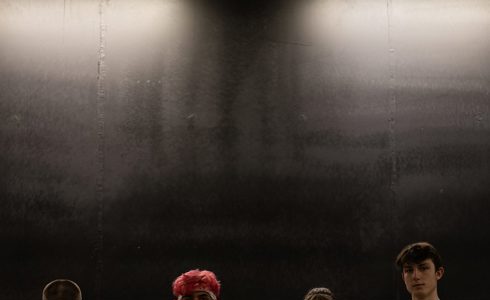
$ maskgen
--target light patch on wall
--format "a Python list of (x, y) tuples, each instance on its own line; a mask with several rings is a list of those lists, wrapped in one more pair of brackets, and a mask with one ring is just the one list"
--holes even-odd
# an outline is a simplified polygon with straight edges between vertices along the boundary
[[(44, 73), (48, 72), (50, 76), (67, 75), (67, 72), (59, 72), (59, 65), (65, 65), (65, 69), (72, 70), (77, 73), (92, 72), (96, 69), (100, 32), (101, 14), (99, 8), (100, 1), (71, 0), (18, 1), (2, 1), (0, 8), (0, 38), (2, 42), (0, 46), (0, 66), (17, 72)], [(185, 35), (188, 28), (185, 21), (189, 19), (187, 15), (187, 8), (182, 1), (130, 0), (120, 0), (118, 1), (104, 1), (103, 20), (106, 26), (107, 54), (111, 54), (111, 47), (122, 47), (118, 55), (133, 54), (132, 49), (139, 49), (151, 46), (158, 46), (159, 42)]]
[(116, 32), (123, 34), (125, 39), (129, 42), (133, 43), (139, 40), (145, 41), (149, 38), (164, 38), (172, 36), (186, 34), (188, 28), (187, 27), (191, 11), (182, 1), (161, 1), (149, 0), (145, 1), (125, 0), (123, 1), (113, 1), (109, 2), (107, 12), (107, 24)]
[[(350, 1), (338, 0), (320, 0), (311, 2), (304, 6), (303, 17), (303, 27), (315, 36), (318, 42), (325, 39), (342, 40), (357, 40), (357, 45), (362, 45), (367, 42), (376, 42), (379, 36), (383, 36), (387, 30), (389, 7), (392, 7), (391, 16), (394, 33), (398, 35), (398, 39), (409, 39), (420, 33), (450, 36), (467, 34), (483, 36), (487, 31), (490, 24), (490, 2), (481, 0), (473, 1), (460, 1), (456, 0), (442, 1), (422, 1), (370, 0), (366, 1), (354, 0)], [(418, 30), (408, 32), (400, 30), (407, 27)]]
[(483, 60), (490, 49), (489, 45), (490, 11), (490, 2), (486, 1), (436, 1), (429, 3), (417, 1), (403, 1), (393, 6), (394, 36), (402, 63), (409, 65), (418, 65), (422, 68), (426, 67), (437, 68), (442, 72), (455, 71), (462, 68), (466, 69), (470, 66), (479, 65), (479, 61)]
[(386, 2), (370, 0), (366, 1), (344, 1), (338, 0), (326, 1), (309, 1), (309, 5), (305, 5), (302, 11), (301, 25), (305, 35), (308, 35), (312, 45), (317, 48), (319, 61), (328, 72), (329, 78), (337, 78), (334, 80), (351, 81), (363, 81), (374, 80), (378, 82), (382, 81), (386, 76), (388, 61), (387, 17)]
[(96, 68), (97, 53), (99, 30), (98, 1), (61, 1), (47, 0), (45, 1), (8, 1), (3, 3), (3, 8), (0, 13), (2, 21), (0, 32), (1, 43), (0, 48), (0, 62), (6, 72), (21, 74), (23, 77), (33, 76), (53, 79), (73, 75), (81, 76), (93, 73)]
[[(441, 81), (438, 85), (447, 83), (445, 77), (474, 78), (481, 78), (489, 66), (486, 62), (490, 60), (490, 40), (488, 35), (490, 26), (490, 2), (481, 0), (466, 1), (452, 0), (419, 1), (405, 0), (370, 0), (366, 1), (356, 0), (347, 1), (341, 0), (317, 0), (305, 5), (303, 12), (302, 26), (314, 45), (320, 49), (321, 56), (330, 69), (336, 70), (338, 77), (356, 77), (360, 80), (373, 80), (385, 85), (387, 67), (390, 63), (390, 55), (398, 78), (420, 78), (419, 83), (434, 78), (434, 82)], [(472, 86), (481, 84), (472, 82)]]
[[(124, 77), (128, 70), (138, 73), (154, 73), (152, 76), (156, 76), (156, 73), (167, 72), (179, 58), (185, 57), (192, 47), (194, 30), (193, 10), (186, 1), (162, 1), (150, 0), (146, 1), (128, 0), (111, 1), (107, 8), (106, 22), (108, 27), (106, 44), (108, 69), (111, 74)], [(150, 76), (148, 74), (140, 76)]]
[(308, 5), (304, 7), (303, 15), (303, 19), (304, 28), (313, 35), (317, 43), (328, 42), (343, 42), (353, 46), (358, 46), (370, 41), (370, 43), (375, 43), (382, 40), (386, 32), (386, 2), (382, 1), (348, 1), (334, 0), (332, 1), (313, 1)]
[[(40, 34), (57, 35), (60, 39), (64, 30), (74, 30), (74, 34), (80, 31), (97, 30), (100, 17), (99, 12), (99, 1), (72, 0), (22, 1), (12, 1), (0, 3), (1, 26), (0, 31), (4, 35), (27, 37), (34, 38)], [(136, 33), (148, 36), (154, 33), (161, 34), (162, 30), (171, 31), (176, 28), (172, 27), (175, 22), (185, 17), (186, 9), (182, 2), (174, 1), (136, 0), (121, 0), (119, 1), (104, 1), (106, 8), (106, 18), (109, 26), (121, 28), (130, 35)], [(70, 38), (70, 34), (66, 34), (66, 38)], [(78, 38), (72, 34), (71, 38)]]
[(98, 4), (94, 1), (79, 1), (81, 2), (70, 1), (70, 7), (65, 6), (64, 1), (44, 1), (24, 3), (26, 1), (8, 1), (4, 6), (0, 13), (3, 21), (0, 29), (0, 33), (5, 41), (2, 46), (11, 48), (16, 51), (24, 49), (24, 46), (37, 46), (34, 52), (48, 48), (50, 52), (57, 49), (61, 50), (59, 46), (66, 41), (77, 40), (78, 44), (83, 47), (85, 41), (97, 35), (99, 15), (98, 14)]

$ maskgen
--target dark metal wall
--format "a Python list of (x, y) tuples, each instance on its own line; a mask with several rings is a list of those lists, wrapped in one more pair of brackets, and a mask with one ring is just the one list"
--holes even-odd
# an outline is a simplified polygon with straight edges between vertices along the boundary
[(86, 299), (170, 299), (170, 283), (177, 275), (192, 268), (213, 269), (223, 283), (223, 299), (300, 299), (310, 287), (328, 286), (342, 299), (404, 299), (408, 297), (392, 260), (406, 243), (427, 239), (440, 249), (446, 262), (446, 274), (440, 283), (441, 299), (483, 300), (488, 274), (486, 257), (489, 249), (490, 149), (490, 4), (486, 1), (377, 1), (233, 1), (110, 0), (20, 1), (0, 0), (0, 240), (0, 299), (40, 299), (43, 285), (55, 278), (69, 278), (80, 284)]

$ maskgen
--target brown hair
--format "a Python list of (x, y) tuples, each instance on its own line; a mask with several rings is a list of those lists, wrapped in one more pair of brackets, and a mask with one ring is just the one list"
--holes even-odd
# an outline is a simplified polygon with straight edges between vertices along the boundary
[(434, 246), (427, 242), (418, 242), (405, 246), (407, 247), (403, 248), (396, 258), (395, 263), (398, 267), (398, 268), (402, 269), (405, 263), (418, 263), (426, 259), (431, 259), (433, 262), (436, 270), (443, 266), (441, 257), (439, 253)]

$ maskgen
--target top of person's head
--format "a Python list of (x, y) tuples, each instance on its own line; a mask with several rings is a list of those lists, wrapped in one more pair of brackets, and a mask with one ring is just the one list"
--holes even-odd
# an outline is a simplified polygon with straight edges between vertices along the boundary
[(74, 282), (70, 280), (66, 279), (57, 279), (50, 282), (44, 287), (43, 291), (42, 300), (82, 300), (82, 294), (80, 289), (78, 285)]
[(418, 263), (430, 258), (433, 262), (436, 270), (443, 266), (441, 257), (439, 253), (434, 246), (427, 242), (418, 242), (416, 243), (410, 244), (405, 247), (401, 251), (398, 255), (395, 262), (398, 268), (402, 269), (405, 263)]
[(210, 271), (204, 270), (195, 269), (184, 273), (175, 279), (172, 285), (173, 294), (177, 299), (181, 296), (185, 296), (197, 291), (205, 291), (211, 294), (214, 299), (218, 299), (219, 297), (221, 286), (214, 273)]
[(330, 289), (323, 287), (317, 287), (309, 290), (307, 294), (305, 295), (304, 300), (334, 300), (335, 298), (333, 294), (330, 290)]

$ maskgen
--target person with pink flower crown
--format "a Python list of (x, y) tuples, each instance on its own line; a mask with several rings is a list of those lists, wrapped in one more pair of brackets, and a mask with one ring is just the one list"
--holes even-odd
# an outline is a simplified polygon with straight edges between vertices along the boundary
[(214, 273), (210, 271), (195, 269), (196, 270), (191, 270), (181, 275), (175, 279), (172, 285), (173, 294), (175, 300), (218, 300), (221, 286)]

